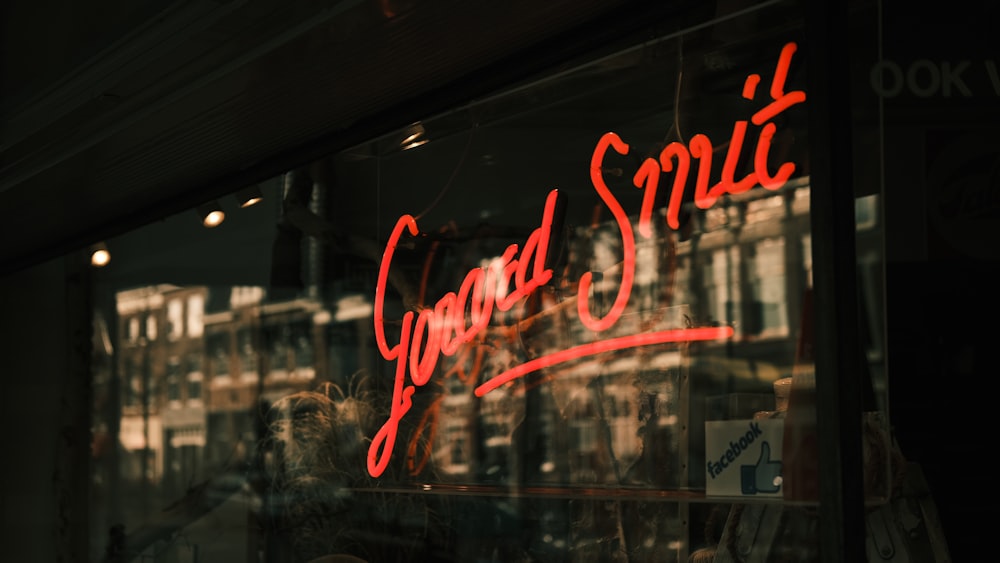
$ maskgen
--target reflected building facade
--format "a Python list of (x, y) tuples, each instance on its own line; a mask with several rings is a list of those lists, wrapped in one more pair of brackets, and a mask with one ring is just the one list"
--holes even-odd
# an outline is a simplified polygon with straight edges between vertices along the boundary
[[(633, 296), (618, 326), (602, 338), (680, 327), (728, 325), (736, 332), (731, 341), (629, 349), (539, 371), (520, 385), (496, 389), (478, 399), (472, 392), (485, 375), (570, 346), (594, 340), (594, 335), (543, 305), (548, 313), (512, 340), (502, 335), (468, 348), (440, 366), (422, 400), (425, 410), (406, 452), (408, 478), (440, 485), (485, 485), (543, 490), (547, 487), (696, 489), (705, 485), (702, 420), (751, 417), (755, 410), (774, 409), (773, 399), (760, 393), (778, 378), (790, 376), (799, 361), (800, 299), (810, 288), (808, 185), (793, 185), (776, 193), (756, 191), (694, 216), (688, 233), (677, 233), (660, 226), (656, 235), (638, 246)], [(300, 393), (321, 393), (332, 399), (376, 393), (378, 384), (363, 375), (377, 371), (369, 297), (376, 289), (359, 282), (362, 276), (348, 276), (273, 302), (262, 287), (149, 286), (117, 292), (118, 332), (120, 483), (145, 505), (130, 508), (147, 514), (157, 501), (168, 502), (224, 468), (241, 481), (251, 478), (275, 403)], [(561, 276), (577, 280), (580, 271), (602, 272), (594, 286), (596, 312), (613, 300), (621, 249), (603, 231), (608, 225), (577, 229)], [(579, 551), (617, 528), (626, 514), (587, 503), (526, 502), (549, 523), (584, 520), (593, 523), (585, 534), (552, 524), (538, 550), (566, 548)], [(646, 535), (675, 534), (689, 515), (677, 507), (650, 515)], [(501, 327), (524, 326), (532, 311), (515, 308), (494, 324)], [(754, 401), (733, 403), (732, 395), (753, 395)]]

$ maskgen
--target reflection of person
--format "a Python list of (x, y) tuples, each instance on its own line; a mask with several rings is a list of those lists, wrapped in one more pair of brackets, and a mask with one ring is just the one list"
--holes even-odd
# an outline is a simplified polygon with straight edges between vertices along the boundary
[(356, 486), (364, 476), (366, 446), (364, 430), (372, 425), (373, 416), (370, 406), (356, 399), (343, 397), (332, 398), (326, 393), (308, 391), (295, 393), (276, 401), (268, 412), (268, 425), (260, 447), (264, 469), (270, 479), (265, 511), (272, 533), (288, 541), (294, 552), (296, 561), (310, 561), (335, 554), (362, 553), (352, 536), (349, 524), (352, 501), (344, 491)]
[(303, 563), (355, 563), (359, 561), (428, 560), (428, 552), (438, 540), (435, 526), (427, 524), (430, 511), (423, 500), (402, 493), (386, 494), (380, 486), (392, 481), (391, 471), (376, 481), (368, 475), (366, 462), (370, 440), (381, 419), (366, 394), (344, 394), (337, 386), (327, 383), (320, 390), (297, 392), (275, 401), (267, 413), (266, 429), (258, 450), (266, 480), (263, 516), (271, 548), (281, 550), (276, 560)]

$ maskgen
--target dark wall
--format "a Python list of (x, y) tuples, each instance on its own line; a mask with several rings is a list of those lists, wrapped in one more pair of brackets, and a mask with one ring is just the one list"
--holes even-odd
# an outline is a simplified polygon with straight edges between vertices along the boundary
[(891, 420), (903, 455), (920, 464), (932, 489), (954, 561), (977, 561), (989, 548), (988, 525), (992, 508), (983, 495), (996, 486), (985, 460), (993, 444), (990, 437), (996, 405), (995, 396), (986, 390), (995, 374), (998, 332), (992, 323), (1000, 304), (997, 280), (1000, 273), (1000, 144), (995, 129), (1000, 120), (1000, 81), (996, 74), (1000, 51), (994, 30), (1000, 14), (994, 2), (966, 1), (924, 8), (895, 0), (883, 3), (883, 85), (879, 86), (867, 77), (871, 89), (881, 89), (885, 136), (881, 141), (884, 152), (887, 341)]
[(0, 491), (0, 508), (3, 514), (1, 530), (5, 561), (57, 561), (58, 542), (65, 539), (67, 522), (60, 518), (59, 496), (62, 455), (60, 441), (60, 405), (64, 396), (64, 375), (71, 370), (66, 295), (66, 267), (63, 259), (57, 259), (0, 279), (0, 332), (0, 357), (4, 358), (2, 389), (4, 406), (0, 420), (4, 429)]

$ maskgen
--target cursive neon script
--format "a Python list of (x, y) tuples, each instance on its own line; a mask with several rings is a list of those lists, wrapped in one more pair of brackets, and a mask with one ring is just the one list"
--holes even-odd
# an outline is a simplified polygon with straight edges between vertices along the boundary
[[(397, 344), (390, 346), (385, 330), (384, 309), (387, 284), (395, 250), (406, 231), (413, 237), (420, 233), (413, 215), (400, 216), (386, 243), (378, 275), (374, 303), (374, 325), (376, 344), (383, 358), (396, 363), (389, 418), (376, 433), (368, 449), (367, 470), (375, 478), (385, 472), (395, 446), (400, 423), (411, 407), (416, 388), (428, 384), (441, 356), (453, 356), (487, 327), (495, 310), (506, 311), (551, 280), (554, 272), (546, 266), (546, 254), (551, 237), (558, 192), (552, 189), (545, 200), (540, 226), (529, 235), (522, 248), (512, 243), (486, 266), (469, 270), (457, 291), (445, 293), (434, 306), (404, 313)], [(694, 199), (695, 206), (707, 210), (724, 194), (739, 194), (759, 185), (768, 190), (777, 190), (795, 171), (795, 163), (783, 162), (772, 176), (768, 168), (769, 151), (776, 127), (772, 119), (793, 105), (806, 101), (804, 91), (784, 92), (784, 86), (796, 43), (787, 43), (781, 51), (770, 89), (771, 101), (748, 120), (736, 120), (718, 182), (709, 186), (713, 145), (705, 134), (694, 135), (686, 145), (673, 141), (662, 150), (658, 158), (646, 158), (633, 177), (633, 184), (644, 191), (638, 222), (639, 234), (646, 238), (654, 236), (650, 225), (659, 178), (665, 173), (675, 172), (665, 218), (669, 227), (679, 229), (678, 215), (693, 156), (698, 162)], [(591, 315), (589, 299), (593, 279), (589, 271), (580, 277), (577, 296), (577, 311), (581, 324), (597, 333), (612, 328), (626, 310), (635, 275), (635, 236), (629, 216), (603, 180), (602, 165), (609, 149), (626, 156), (630, 147), (616, 134), (608, 131), (598, 141), (591, 157), (590, 174), (593, 187), (612, 215), (621, 235), (623, 257), (619, 290), (609, 311), (601, 318)], [(476, 387), (474, 394), (479, 397), (526, 374), (557, 364), (604, 352), (663, 343), (714, 340), (733, 336), (733, 327), (703, 327), (642, 333), (587, 343), (532, 360), (501, 373)], [(749, 123), (761, 127), (754, 155), (754, 170), (739, 180), (735, 178)], [(745, 81), (741, 96), (753, 101), (761, 76), (751, 73)], [(514, 287), (508, 294), (497, 296), (497, 287)]]
[[(704, 134), (694, 135), (686, 145), (676, 141), (669, 144), (660, 152), (659, 159), (647, 158), (633, 177), (634, 186), (645, 189), (640, 213), (639, 230), (648, 237), (650, 233), (650, 224), (660, 173), (675, 171), (666, 216), (667, 224), (674, 229), (679, 229), (679, 215), (682, 199), (693, 157), (698, 160), (698, 170), (695, 183), (694, 204), (701, 209), (709, 209), (724, 193), (739, 194), (759, 185), (769, 190), (778, 190), (796, 170), (793, 162), (782, 163), (775, 174), (771, 176), (767, 165), (771, 144), (777, 128), (771, 120), (789, 108), (806, 100), (806, 94), (802, 91), (783, 92), (793, 54), (797, 49), (797, 43), (789, 42), (782, 48), (770, 88), (772, 101), (751, 116), (750, 123), (761, 127), (753, 159), (753, 171), (739, 180), (735, 179), (736, 168), (741, 156), (749, 121), (739, 120), (735, 122), (719, 181), (709, 187), (713, 148), (711, 140)], [(750, 74), (744, 82), (742, 98), (754, 100), (761, 77), (757, 74)], [(628, 148), (612, 132), (604, 135), (613, 137), (608, 141), (620, 154), (627, 154)]]
[[(541, 226), (533, 231), (520, 251), (517, 244), (510, 244), (503, 253), (486, 266), (469, 270), (457, 292), (447, 292), (434, 306), (420, 310), (416, 315), (410, 310), (403, 315), (398, 343), (390, 348), (385, 334), (383, 317), (385, 294), (389, 271), (397, 244), (405, 230), (415, 237), (419, 232), (415, 220), (410, 214), (400, 217), (388, 239), (378, 274), (373, 314), (376, 344), (384, 359), (397, 361), (389, 419), (375, 435), (369, 448), (367, 466), (370, 475), (377, 477), (385, 470), (395, 443), (399, 423), (412, 405), (411, 399), (416, 387), (424, 385), (429, 381), (441, 354), (453, 356), (464, 343), (470, 342), (488, 325), (494, 310), (506, 311), (552, 278), (553, 271), (544, 266), (558, 194), (554, 189), (546, 199)], [(508, 288), (513, 280), (514, 290), (497, 300), (496, 289), (501, 282)], [(407, 370), (413, 385), (405, 386)], [(470, 324), (466, 325), (467, 306)]]

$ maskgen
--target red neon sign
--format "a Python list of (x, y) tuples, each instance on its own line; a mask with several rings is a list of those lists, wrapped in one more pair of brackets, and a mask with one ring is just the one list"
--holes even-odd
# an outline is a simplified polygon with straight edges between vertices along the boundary
[[(385, 331), (384, 304), (389, 273), (397, 245), (406, 231), (413, 237), (420, 233), (413, 215), (401, 215), (391, 233), (384, 251), (377, 280), (374, 307), (374, 327), (377, 346), (384, 359), (397, 362), (389, 418), (377, 432), (368, 450), (367, 467), (370, 476), (379, 477), (386, 469), (396, 442), (399, 424), (411, 407), (415, 388), (428, 384), (441, 356), (453, 356), (487, 327), (495, 310), (506, 311), (550, 281), (554, 272), (545, 266), (558, 192), (552, 189), (545, 201), (540, 226), (531, 233), (523, 247), (513, 244), (486, 266), (469, 270), (457, 291), (443, 295), (434, 306), (404, 313), (397, 345), (390, 347)], [(645, 189), (639, 215), (638, 232), (647, 239), (653, 235), (650, 225), (659, 177), (664, 173), (675, 172), (665, 222), (673, 229), (679, 228), (678, 215), (693, 156), (698, 162), (694, 199), (696, 207), (708, 209), (725, 193), (739, 194), (759, 185), (768, 190), (777, 190), (795, 171), (794, 163), (783, 162), (773, 176), (768, 169), (769, 148), (777, 126), (769, 121), (793, 105), (806, 101), (804, 91), (783, 92), (787, 74), (796, 43), (788, 43), (782, 48), (770, 89), (772, 101), (752, 115), (750, 121), (736, 121), (718, 182), (709, 186), (713, 145), (705, 134), (694, 135), (686, 145), (675, 141), (663, 149), (658, 159), (646, 158), (632, 179), (636, 188)], [(589, 302), (592, 274), (583, 274), (578, 283), (577, 310), (582, 325), (597, 333), (614, 326), (626, 309), (634, 282), (635, 262), (635, 236), (627, 213), (605, 184), (601, 170), (608, 148), (627, 156), (630, 146), (612, 131), (599, 138), (591, 158), (591, 179), (594, 189), (610, 211), (622, 237), (623, 258), (620, 288), (609, 312), (601, 319), (591, 315)], [(733, 336), (731, 326), (658, 331), (596, 341), (537, 358), (499, 374), (474, 389), (478, 397), (527, 374), (550, 366), (604, 352), (662, 343), (714, 340)], [(734, 177), (749, 124), (761, 127), (754, 155), (754, 171), (738, 180)], [(761, 76), (754, 74), (747, 76), (742, 93), (743, 98), (754, 100)], [(514, 290), (502, 297), (496, 296), (496, 287), (509, 287), (513, 282)]]

